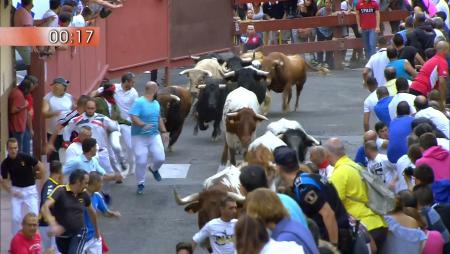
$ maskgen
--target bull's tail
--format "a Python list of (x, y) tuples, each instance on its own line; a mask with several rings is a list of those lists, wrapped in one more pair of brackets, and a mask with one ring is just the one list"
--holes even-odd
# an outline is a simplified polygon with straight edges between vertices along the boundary
[(313, 65), (308, 61), (305, 58), (304, 60), (306, 65), (308, 69), (312, 71), (319, 72), (319, 74), (324, 75), (324, 76), (329, 74), (330, 72), (331, 71), (327, 68), (322, 67), (318, 67)]

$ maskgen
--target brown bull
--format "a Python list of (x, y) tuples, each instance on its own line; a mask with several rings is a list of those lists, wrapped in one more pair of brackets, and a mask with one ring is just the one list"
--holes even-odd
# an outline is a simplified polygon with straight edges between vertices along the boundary
[(261, 145), (248, 151), (246, 158), (246, 163), (244, 163), (238, 167), (231, 166), (212, 176), (205, 180), (203, 184), (204, 188), (201, 192), (192, 194), (182, 198), (178, 194), (174, 189), (174, 193), (177, 204), (185, 206), (185, 212), (198, 213), (198, 225), (200, 229), (209, 221), (220, 216), (220, 201), (227, 195), (235, 199), (238, 203), (240, 208), (245, 200), (241, 192), (241, 186), (239, 178), (241, 167), (250, 164), (255, 165), (259, 165), (264, 168), (269, 181), (272, 181), (276, 175), (276, 166), (272, 163), (273, 159), (273, 153), (265, 147)]
[(226, 114), (225, 122), (226, 136), (226, 140), (225, 142), (221, 160), (222, 164), (225, 165), (229, 158), (231, 164), (236, 166), (236, 161), (235, 157), (236, 151), (240, 149), (247, 150), (248, 146), (252, 141), (254, 137), (257, 124), (260, 121), (267, 120), (267, 118), (259, 114), (256, 114), (252, 109), (248, 108), (243, 108), (238, 111)]
[(293, 56), (287, 56), (282, 53), (276, 52), (272, 52), (262, 60), (262, 69), (270, 73), (267, 79), (268, 85), (268, 89), (278, 93), (283, 93), (283, 104), (282, 108), (284, 113), (289, 112), (289, 105), (292, 95), (291, 86), (296, 85), (296, 95), (295, 110), (298, 109), (300, 95), (306, 80), (307, 65), (305, 61), (302, 57), (297, 55)]
[(189, 90), (183, 87), (177, 86), (172, 86), (159, 89), (157, 96), (157, 99), (161, 106), (162, 114), (165, 120), (166, 128), (170, 135), (168, 148), (170, 152), (172, 149), (172, 145), (176, 142), (180, 135), (183, 127), (184, 122), (189, 113), (191, 106), (192, 102), (192, 98), (191, 94)]

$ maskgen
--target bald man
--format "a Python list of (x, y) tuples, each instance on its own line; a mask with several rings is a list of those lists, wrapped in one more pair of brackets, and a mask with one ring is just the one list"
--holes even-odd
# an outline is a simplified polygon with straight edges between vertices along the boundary
[(330, 164), (326, 157), (327, 156), (326, 151), (326, 149), (322, 146), (314, 146), (310, 148), (310, 161), (314, 164), (316, 165), (319, 170), (319, 173), (322, 177), (329, 178), (334, 168)]
[(148, 169), (153, 175), (156, 181), (161, 181), (161, 177), (158, 171), (164, 162), (165, 160), (164, 145), (160, 134), (161, 132), (166, 143), (168, 139), (168, 133), (161, 117), (160, 116), (160, 104), (155, 98), (158, 90), (158, 86), (155, 82), (151, 81), (145, 84), (145, 88), (144, 95), (137, 99), (132, 106), (129, 112), (130, 117), (132, 121), (131, 132), (132, 143), (135, 155), (136, 165), (137, 194), (142, 195), (144, 192), (145, 177), (147, 169), (149, 154), (152, 158), (152, 165), (148, 166)]
[[(328, 156), (327, 157), (334, 169), (330, 177), (330, 181), (337, 190), (339, 197), (348, 213), (359, 220), (366, 226), (377, 246), (377, 248), (381, 250), (387, 235), (387, 228), (383, 218), (379, 215), (378, 215), (365, 205), (368, 199), (365, 183), (363, 182), (358, 170), (363, 170), (360, 165), (357, 164), (347, 156), (343, 142), (339, 138), (333, 137), (325, 142), (324, 147), (327, 151)], [(367, 133), (367, 136), (372, 136), (372, 133)]]
[(368, 141), (376, 141), (377, 139), (377, 135), (376, 131), (372, 130), (368, 130), (370, 131), (365, 132), (363, 136), (363, 144), (358, 148), (354, 161), (359, 164), (365, 167), (367, 166), (368, 159), (365, 153), (364, 147), (364, 143), (365, 143)]
[(446, 57), (449, 52), (449, 46), (448, 42), (443, 41), (439, 41), (435, 46), (437, 52), (435, 56), (434, 56), (425, 63), (416, 77), (412, 83), (410, 89), (410, 93), (414, 95), (422, 95), (426, 96), (432, 91), (430, 90), (436, 89), (440, 91), (441, 98), (440, 99), (441, 106), (445, 106), (447, 92), (446, 91), (446, 79), (448, 76), (448, 65)]

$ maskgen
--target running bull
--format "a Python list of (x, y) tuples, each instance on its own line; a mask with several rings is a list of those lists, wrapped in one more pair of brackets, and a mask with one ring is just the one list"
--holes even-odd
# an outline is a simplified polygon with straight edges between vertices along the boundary
[(171, 86), (159, 89), (157, 95), (157, 99), (161, 106), (162, 115), (165, 120), (165, 125), (168, 132), (170, 133), (169, 138), (168, 150), (172, 152), (172, 147), (179, 137), (182, 131), (183, 125), (185, 120), (189, 113), (191, 106), (192, 101), (192, 97), (188, 89), (178, 86)]

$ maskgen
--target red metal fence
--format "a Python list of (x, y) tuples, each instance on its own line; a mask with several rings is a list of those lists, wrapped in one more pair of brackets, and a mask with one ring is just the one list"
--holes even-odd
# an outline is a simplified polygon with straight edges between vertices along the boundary
[[(141, 72), (164, 67), (169, 68), (193, 63), (189, 56), (215, 51), (226, 51), (232, 49), (233, 23), (232, 19), (233, 5), (231, 1), (225, 0), (132, 0), (125, 3), (123, 8), (115, 9), (112, 14), (106, 20), (98, 19), (95, 25), (100, 27), (101, 35), (101, 45), (95, 48), (85, 47), (79, 47), (74, 50), (57, 51), (56, 55), (46, 60), (41, 60), (33, 55), (31, 72), (41, 80), (41, 86), (34, 91), (36, 115), (41, 116), (41, 104), (43, 96), (49, 91), (49, 85), (55, 77), (62, 76), (72, 82), (67, 92), (77, 97), (90, 91), (96, 86), (103, 77), (107, 76), (111, 78), (118, 77), (123, 73), (127, 71)], [(35, 154), (40, 155), (45, 143), (45, 120), (39, 117), (35, 117), (34, 122), (35, 129), (34, 148)]]

